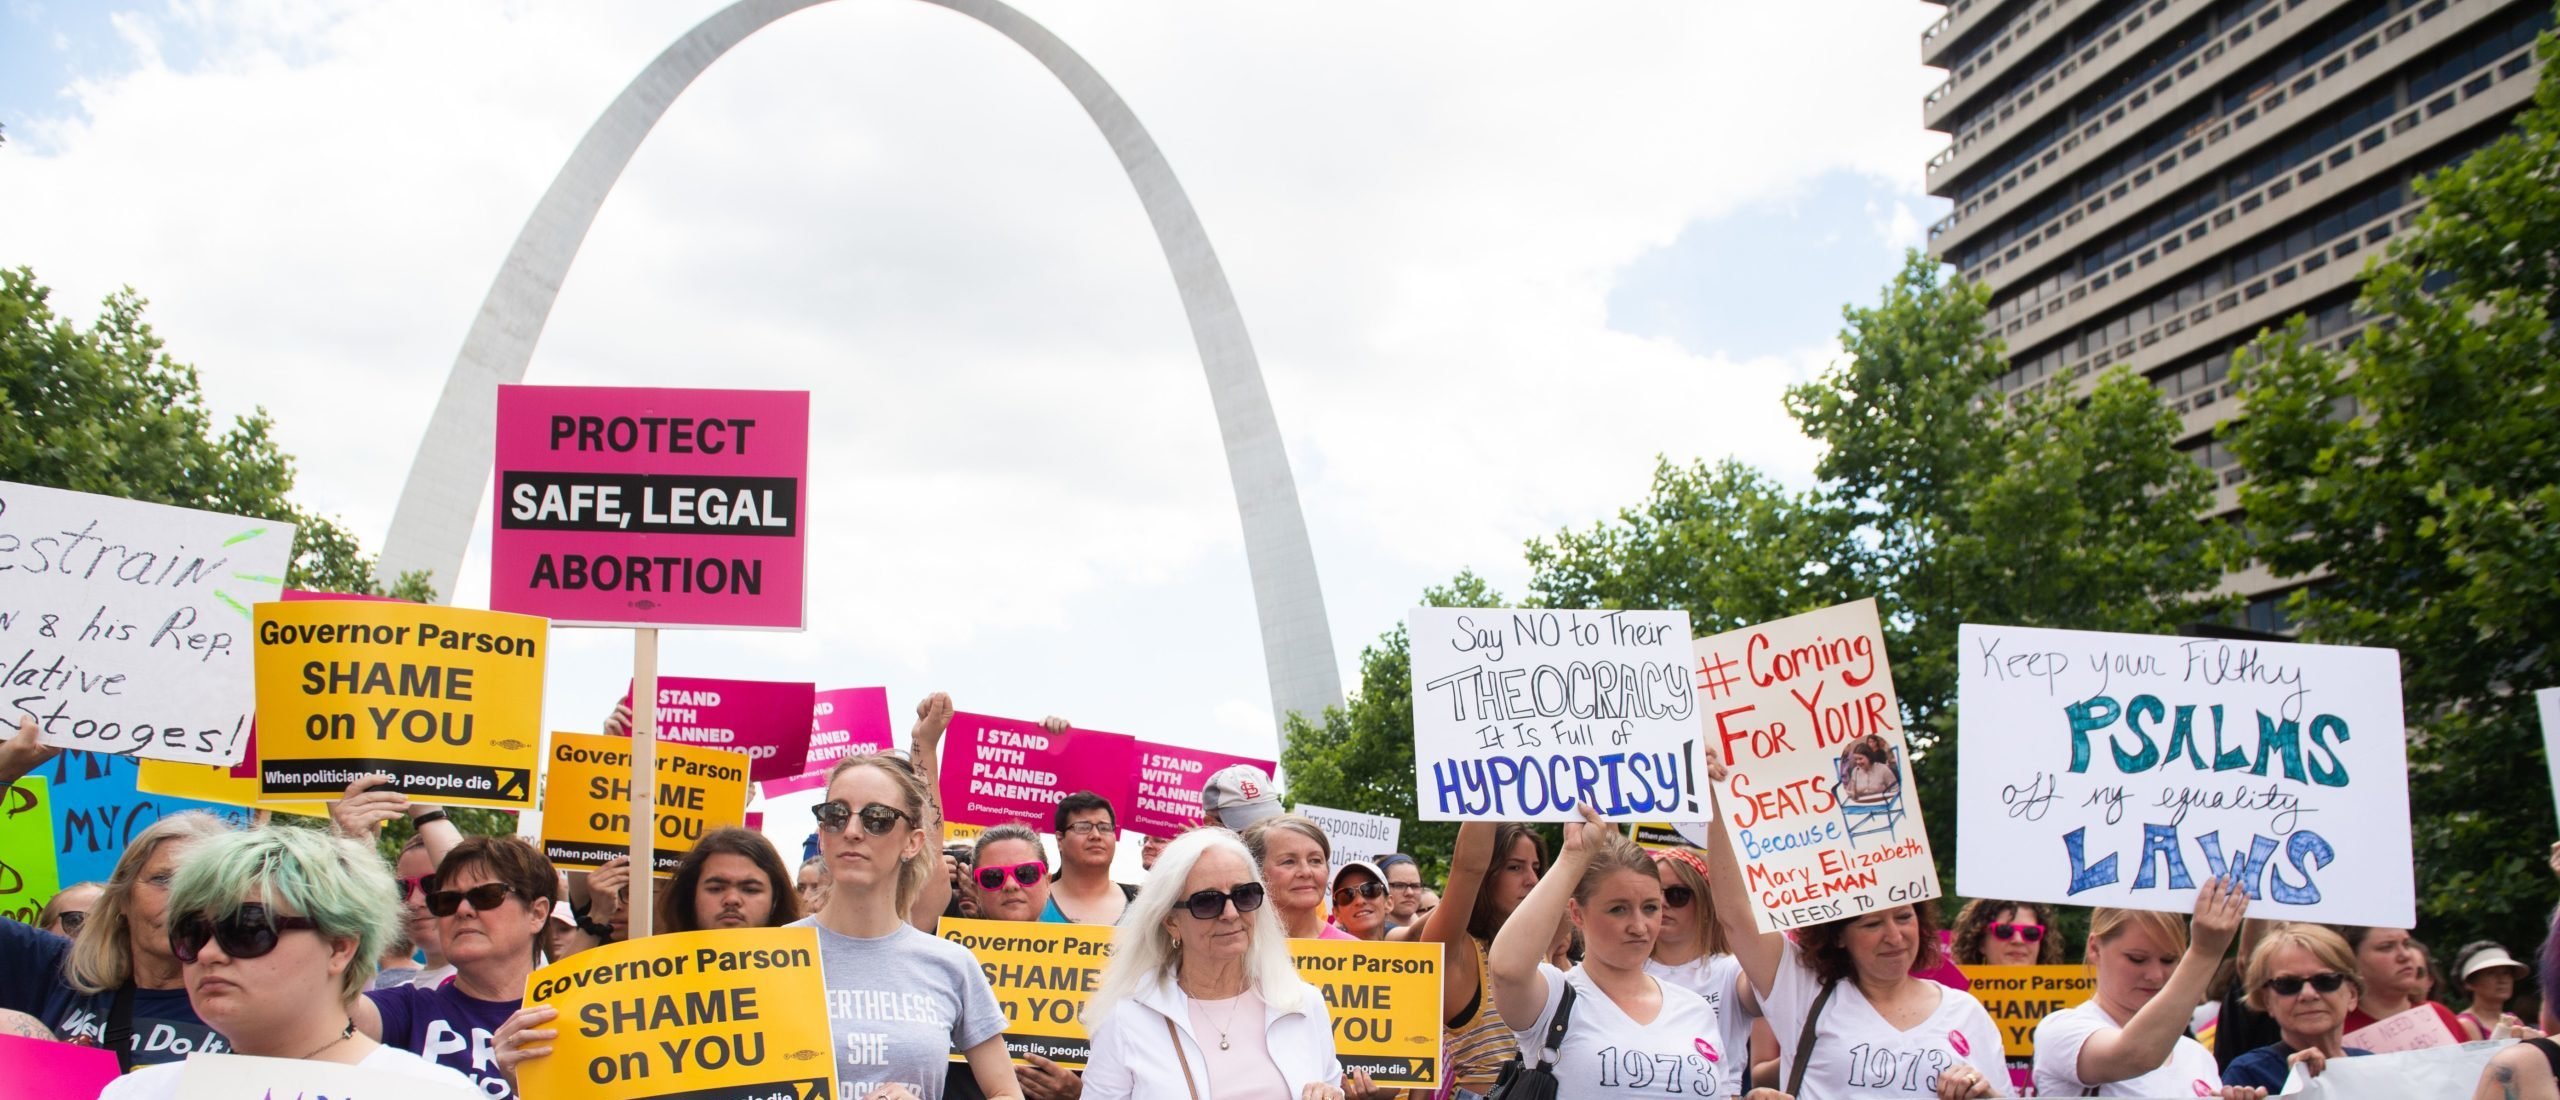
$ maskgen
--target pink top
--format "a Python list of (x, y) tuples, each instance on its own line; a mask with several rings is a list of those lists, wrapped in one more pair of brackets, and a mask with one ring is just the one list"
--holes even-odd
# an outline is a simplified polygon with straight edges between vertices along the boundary
[(1235, 998), (1209, 1001), (1186, 997), (1193, 1036), (1204, 1050), (1205, 1077), (1199, 1094), (1226, 1100), (1294, 1100), (1291, 1093), (1267, 1046), (1265, 1002), (1250, 988)]
[(1359, 940), (1357, 936), (1351, 934), (1331, 922), (1326, 922), (1320, 926), (1319, 934), (1315, 938), (1322, 940)]

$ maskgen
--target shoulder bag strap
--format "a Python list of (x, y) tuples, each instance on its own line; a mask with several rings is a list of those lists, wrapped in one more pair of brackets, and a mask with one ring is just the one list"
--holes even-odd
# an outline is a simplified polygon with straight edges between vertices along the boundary
[(1180, 1034), (1173, 1020), (1168, 1015), (1165, 1019), (1165, 1025), (1183, 1072), (1187, 1089), (1192, 1100), (1200, 1100), (1200, 1094), (1193, 1080)]
[(1567, 1034), (1571, 1012), (1576, 996), (1574, 988), (1567, 979), (1564, 983), (1558, 1006), (1546, 1034), (1543, 1048), (1540, 1052), (1537, 1068), (1542, 1071), (1550, 1070), (1560, 1056), (1561, 1046)]
[(117, 1059), (122, 1072), (129, 1073), (135, 1068), (135, 1055), (133, 1037), (133, 1017), (137, 986), (129, 979), (114, 992), (108, 1020), (103, 1035), (104, 1043)]
[(1786, 1091), (1791, 1095), (1800, 1093), (1802, 1081), (1808, 1067), (1813, 1047), (1816, 1041), (1818, 1020), (1824, 1008), (1836, 989), (1836, 982), (1826, 982), (1811, 1006), (1801, 1032), (1788, 1078)]

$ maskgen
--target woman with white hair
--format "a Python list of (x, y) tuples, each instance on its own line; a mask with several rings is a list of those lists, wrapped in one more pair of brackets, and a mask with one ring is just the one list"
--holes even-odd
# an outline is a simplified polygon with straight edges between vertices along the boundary
[(1190, 831), (1168, 845), (1117, 927), (1111, 961), (1086, 1009), (1092, 1045), (1083, 1089), (1086, 1100), (1207, 1100), (1343, 1100), (1342, 1069), (1334, 1051), (1328, 1008), (1317, 991), (1299, 979), (1250, 852), (1234, 832), (1211, 826)]

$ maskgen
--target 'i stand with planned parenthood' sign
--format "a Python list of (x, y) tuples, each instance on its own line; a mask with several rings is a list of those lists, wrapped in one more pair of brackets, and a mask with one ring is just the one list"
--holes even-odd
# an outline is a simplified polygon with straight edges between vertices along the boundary
[(1960, 630), (1959, 891), (1971, 896), (2186, 912), (2204, 880), (2229, 874), (2247, 885), (2253, 918), (2407, 928), (2416, 918), (2398, 657), (2393, 650), (1965, 624)]

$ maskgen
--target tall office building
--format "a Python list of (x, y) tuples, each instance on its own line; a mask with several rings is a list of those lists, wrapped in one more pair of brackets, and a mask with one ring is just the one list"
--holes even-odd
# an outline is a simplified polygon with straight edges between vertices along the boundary
[[(1953, 139), (1926, 167), (1929, 190), (1954, 206), (1929, 232), (1932, 253), (1993, 291), (1989, 328), (2004, 341), (2011, 366), (2001, 390), (2090, 386), (2101, 369), (2125, 363), (2158, 386), (2184, 422), (2180, 447), (2218, 478), (2214, 515), (2232, 515), (2246, 470), (2212, 436), (2214, 425), (2241, 414), (2228, 373), (2233, 353), (2262, 330), (2303, 314), (2312, 341), (2343, 344), (2365, 322), (2352, 308), (2362, 264), (2416, 220), (2412, 182), (2497, 137), (2531, 99), (2538, 72), (2533, 40), (2552, 24), (2553, 0), (1949, 0), (1947, 14), (1923, 35), (1921, 58), (1950, 77), (1924, 100), (1924, 122)], [(2226, 577), (2225, 588), (2248, 596), (2245, 626), (2285, 630), (2280, 604), (2288, 584), (2257, 570)]]

